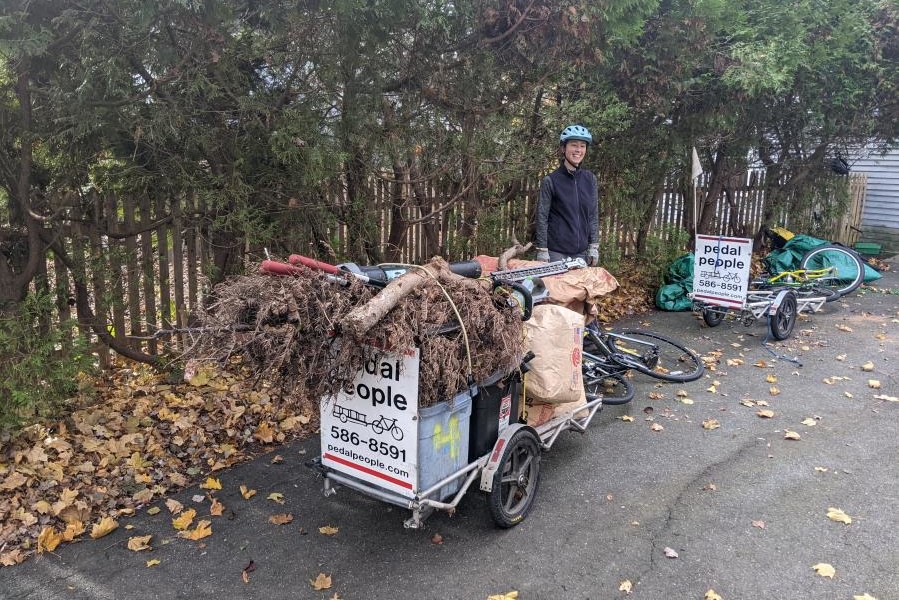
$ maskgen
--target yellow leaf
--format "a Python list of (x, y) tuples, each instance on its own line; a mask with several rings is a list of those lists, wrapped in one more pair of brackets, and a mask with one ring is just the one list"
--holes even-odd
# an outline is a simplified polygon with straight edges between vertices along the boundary
[(293, 515), (289, 513), (283, 513), (270, 516), (269, 519), (270, 522), (277, 525), (282, 525), (290, 523), (293, 519)]
[(330, 588), (332, 584), (331, 577), (323, 573), (319, 573), (315, 580), (310, 580), (310, 583), (314, 590), (318, 591)]
[(203, 489), (216, 490), (222, 490), (222, 485), (220, 480), (212, 477), (208, 477), (206, 481), (198, 487)]
[(841, 510), (840, 508), (828, 507), (827, 517), (833, 521), (843, 523), (848, 525), (852, 523), (852, 518)]
[(274, 438), (275, 431), (268, 422), (263, 421), (259, 425), (253, 435), (258, 440), (263, 443), (272, 443)]
[(711, 430), (716, 429), (720, 427), (720, 423), (715, 419), (707, 419), (703, 421), (702, 425), (704, 429)]
[(780, 393), (780, 389), (775, 386), (771, 386), (769, 389), (769, 394), (773, 396), (779, 395)]
[(824, 377), (823, 382), (828, 385), (833, 385), (834, 383), (834, 382), (832, 378), (825, 378)]
[(506, 593), (497, 595), (490, 595), (487, 600), (518, 600), (518, 591), (511, 591)]
[(692, 399), (688, 398), (682, 398), (678, 400), (685, 405), (693, 405), (694, 403), (694, 401)]
[(769, 373), (766, 377), (766, 382), (771, 383), (776, 383), (777, 379), (776, 375)]
[(172, 525), (177, 530), (186, 530), (191, 525), (196, 514), (196, 509), (191, 508), (184, 511), (176, 518), (172, 519)]
[(268, 495), (266, 499), (271, 500), (279, 504), (284, 504), (285, 500), (283, 494), (279, 492), (273, 492)]
[(51, 552), (63, 541), (63, 536), (52, 527), (48, 526), (42, 530), (37, 539), (37, 549), (38, 553), (43, 553), (44, 551)]
[(632, 584), (630, 580), (623, 580), (620, 584), (618, 589), (629, 595), (632, 591)]
[(195, 541), (210, 536), (212, 533), (211, 526), (211, 522), (207, 520), (200, 520), (195, 529), (186, 531), (179, 531), (177, 535), (183, 538)]
[(767, 365), (765, 361), (760, 359), (754, 363), (754, 366), (761, 368), (763, 368), (767, 367)]
[(744, 399), (740, 401), (740, 404), (748, 407), (752, 407), (756, 406), (756, 402), (750, 399)]
[(706, 593), (704, 597), (704, 600), (723, 600), (723, 598), (712, 589), (709, 589)]
[(877, 600), (876, 598), (866, 593), (865, 593), (861, 595), (853, 595), (853, 600)]
[(324, 535), (332, 536), (337, 534), (339, 530), (337, 527), (333, 527), (329, 525), (325, 526), (319, 527), (319, 532)]
[(835, 573), (835, 569), (831, 564), (825, 563), (819, 563), (811, 567), (816, 571), (819, 576), (826, 577), (833, 579)]
[(627, 415), (622, 415), (617, 418), (619, 419), (626, 422), (633, 422), (635, 419), (631, 416)]
[(716, 393), (717, 391), (717, 389), (715, 385), (713, 385), (706, 389), (708, 390), (705, 391), (712, 393)]
[(770, 418), (774, 417), (775, 414), (773, 410), (767, 409), (764, 409), (757, 411), (756, 415), (762, 418)]
[(152, 506), (154, 507), (150, 507), (147, 511), (147, 515), (148, 514), (152, 516), (160, 513), (162, 509), (158, 506)]
[(868, 380), (868, 386), (873, 389), (880, 389), (881, 387), (881, 383), (879, 380), (875, 380), (871, 379), (872, 380)]
[(869, 361), (867, 362), (861, 366), (862, 371), (869, 372), (874, 370), (874, 366), (873, 362)]
[(152, 567), (161, 564), (161, 561), (158, 559), (151, 559), (146, 562), (146, 566), (148, 567)]
[(167, 499), (165, 502), (166, 507), (167, 507), (171, 514), (175, 514), (180, 513), (183, 509), (183, 505), (176, 500), (172, 499)]
[(78, 536), (84, 533), (85, 529), (85, 525), (79, 520), (75, 520), (68, 522), (65, 530), (62, 534), (63, 539), (66, 541), (71, 541)]
[(21, 549), (17, 548), (6, 553), (0, 553), (0, 565), (5, 566), (13, 566), (19, 564), (25, 560), (26, 556)]
[(152, 535), (147, 535), (145, 536), (138, 536), (130, 537), (127, 544), (127, 548), (130, 550), (135, 551), (149, 550), (150, 548), (149, 543)]
[(800, 423), (806, 426), (815, 426), (817, 422), (815, 419), (811, 418), (806, 418)]
[(727, 359), (726, 362), (727, 366), (739, 366), (744, 364), (744, 361), (741, 359)]
[(845, 361), (845, 360), (847, 356), (846, 354), (836, 355), (836, 360), (841, 361)]
[(844, 396), (851, 399), (851, 398), (855, 398), (854, 397), (850, 392), (846, 391), (844, 391)]
[(688, 396), (688, 392), (684, 390), (678, 390), (675, 395), (678, 397), (686, 397)]
[(797, 441), (801, 439), (801, 437), (799, 433), (793, 431), (787, 430), (784, 435), (784, 439), (793, 440)]
[(853, 332), (852, 328), (843, 324), (839, 324), (835, 326), (838, 330), (846, 332)]
[(256, 490), (252, 489), (248, 489), (245, 485), (240, 485), (240, 492), (244, 499), (248, 500), (256, 494)]
[(100, 522), (94, 525), (91, 532), (90, 537), (94, 539), (97, 539), (107, 535), (118, 528), (118, 523), (109, 516), (103, 518)]

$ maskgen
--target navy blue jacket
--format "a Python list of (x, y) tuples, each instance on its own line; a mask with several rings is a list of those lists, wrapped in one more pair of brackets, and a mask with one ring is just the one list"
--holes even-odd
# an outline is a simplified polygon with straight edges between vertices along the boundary
[(585, 254), (589, 244), (598, 243), (598, 195), (596, 177), (587, 169), (578, 169), (572, 173), (563, 164), (543, 179), (537, 208), (536, 229), (536, 246), (569, 255)]

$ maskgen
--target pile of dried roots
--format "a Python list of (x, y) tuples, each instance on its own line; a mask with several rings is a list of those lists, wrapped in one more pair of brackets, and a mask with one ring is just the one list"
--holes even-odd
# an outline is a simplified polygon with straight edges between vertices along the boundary
[[(340, 285), (321, 273), (305, 269), (297, 276), (256, 275), (236, 277), (215, 287), (212, 303), (198, 316), (201, 326), (185, 358), (223, 363), (237, 354), (253, 366), (257, 374), (293, 391), (297, 397), (318, 398), (331, 394), (350, 383), (365, 360), (371, 358), (377, 348), (393, 349), (420, 348), (419, 405), (428, 406), (449, 398), (467, 387), (470, 351), (472, 380), (482, 382), (497, 371), (509, 372), (516, 367), (523, 351), (523, 331), (518, 308), (490, 291), (486, 283), (455, 277), (427, 277), (360, 337), (340, 323), (378, 296), (379, 290), (351, 278), (348, 285)], [(458, 310), (467, 338), (467, 344), (453, 307)]]

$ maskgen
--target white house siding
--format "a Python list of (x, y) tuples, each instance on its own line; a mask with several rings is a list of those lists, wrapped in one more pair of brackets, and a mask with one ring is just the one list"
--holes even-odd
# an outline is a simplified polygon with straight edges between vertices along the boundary
[(860, 152), (851, 162), (852, 172), (867, 173), (867, 190), (861, 225), (862, 233), (859, 241), (882, 243), (884, 251), (899, 252), (899, 147), (894, 147), (884, 155), (873, 153), (869, 150)]

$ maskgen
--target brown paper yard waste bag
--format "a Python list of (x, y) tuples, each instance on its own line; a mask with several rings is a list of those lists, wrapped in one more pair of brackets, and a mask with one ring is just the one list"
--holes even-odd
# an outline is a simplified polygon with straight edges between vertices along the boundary
[(525, 324), (526, 348), (534, 352), (535, 358), (529, 363), (530, 369), (526, 381), (526, 395), (532, 401), (555, 404), (571, 402), (583, 402), (585, 398), (581, 368), (582, 358), (581, 354), (584, 323), (584, 315), (557, 305), (542, 304), (535, 307), (532, 316)]

